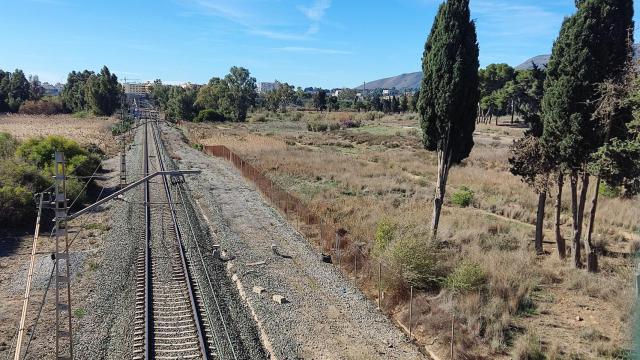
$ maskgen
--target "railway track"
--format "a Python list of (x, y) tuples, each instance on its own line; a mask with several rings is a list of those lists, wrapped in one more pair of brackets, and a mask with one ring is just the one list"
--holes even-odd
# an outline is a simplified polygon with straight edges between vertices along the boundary
[[(143, 245), (137, 260), (136, 293), (136, 307), (134, 327), (133, 359), (203, 359), (222, 358), (218, 353), (219, 342), (208, 319), (205, 301), (201, 294), (191, 263), (187, 258), (169, 180), (164, 176), (161, 181), (145, 183), (143, 191), (144, 203), (144, 229), (140, 229), (137, 235)], [(144, 129), (143, 144), (143, 172), (148, 175), (150, 166), (157, 170), (165, 170), (165, 166), (157, 126), (148, 122), (143, 125)]]

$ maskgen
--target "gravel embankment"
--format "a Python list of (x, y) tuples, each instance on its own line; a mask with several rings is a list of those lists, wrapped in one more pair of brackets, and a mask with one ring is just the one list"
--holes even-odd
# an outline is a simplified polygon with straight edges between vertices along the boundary
[[(224, 160), (210, 157), (193, 149), (183, 142), (178, 130), (162, 126), (170, 153), (179, 159), (180, 169), (202, 169), (201, 175), (187, 177), (187, 185), (198, 209), (202, 209), (205, 223), (212, 229), (212, 236), (203, 245), (208, 251), (215, 242), (236, 259), (226, 262), (228, 276), (233, 276), (242, 288), (248, 305), (254, 313), (272, 356), (281, 359), (421, 359), (425, 358), (389, 320), (347, 279), (333, 265), (322, 263), (312, 247), (232, 166)], [(272, 295), (283, 295), (289, 302), (281, 304), (272, 300)], [(276, 246), (279, 253), (291, 256), (286, 258), (273, 254), (272, 245)], [(252, 291), (255, 285), (266, 290), (260, 294)], [(221, 263), (217, 261), (207, 266), (220, 267)], [(227, 305), (232, 306), (238, 299), (233, 291), (235, 299)]]
[[(142, 244), (140, 229), (144, 228), (141, 219), (142, 188), (137, 188), (125, 194), (125, 201), (112, 200), (110, 210), (113, 225), (106, 235), (104, 245), (102, 261), (96, 275), (96, 285), (88, 300), (87, 315), (78, 321), (78, 328), (74, 334), (74, 357), (80, 359), (124, 359), (132, 357), (134, 305), (135, 277), (135, 263), (137, 254)], [(132, 145), (127, 153), (127, 168), (130, 173), (129, 179), (138, 178), (142, 170), (142, 146)], [(136, 144), (141, 143), (141, 131), (136, 137)]]

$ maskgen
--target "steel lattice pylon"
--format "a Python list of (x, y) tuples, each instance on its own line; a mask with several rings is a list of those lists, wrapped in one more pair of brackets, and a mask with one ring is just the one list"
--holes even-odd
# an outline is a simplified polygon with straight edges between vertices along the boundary
[[(66, 195), (66, 161), (63, 152), (56, 151), (55, 156), (54, 175), (55, 173), (55, 224), (55, 274), (56, 328), (56, 359), (73, 359), (72, 331), (71, 304), (70, 279), (70, 263), (68, 242), (67, 221), (68, 209)], [(66, 285), (66, 294), (59, 290)]]

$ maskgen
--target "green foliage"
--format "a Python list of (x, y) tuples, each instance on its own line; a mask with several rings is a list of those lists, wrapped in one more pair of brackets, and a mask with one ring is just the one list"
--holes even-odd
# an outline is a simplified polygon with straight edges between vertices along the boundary
[(193, 121), (196, 122), (222, 122), (226, 121), (226, 120), (225, 116), (221, 113), (215, 110), (211, 109), (207, 109), (205, 110), (201, 110), (198, 114), (194, 119)]
[(255, 104), (255, 100), (257, 95), (256, 90), (256, 79), (250, 76), (250, 72), (245, 68), (233, 66), (230, 70), (229, 74), (225, 76), (225, 80), (229, 88), (228, 100), (230, 107), (232, 119), (242, 122), (246, 120), (248, 109)]
[(17, 140), (10, 133), (0, 132), (0, 159), (5, 159), (13, 156), (19, 144)]
[(640, 177), (640, 139), (631, 139), (627, 140), (613, 139), (610, 143), (597, 150), (591, 157), (591, 161), (588, 166), (591, 173), (599, 175), (606, 180), (607, 184), (613, 187), (624, 185), (628, 188), (632, 184)]
[(33, 193), (40, 191), (52, 184), (52, 179), (41, 171), (40, 171), (33, 165), (29, 164), (14, 158), (9, 159), (0, 160), (0, 185), (5, 186), (21, 186)]
[(111, 73), (105, 65), (101, 70), (100, 73), (94, 76), (90, 76), (85, 85), (86, 88), (85, 93), (87, 102), (94, 114), (101, 115), (110, 116), (119, 108), (121, 97), (124, 93), (122, 86), (118, 82), (117, 76)]
[(633, 4), (627, 0), (583, 0), (576, 2), (578, 9), (574, 15), (565, 19), (558, 38), (554, 44), (552, 54), (548, 65), (542, 104), (544, 127), (542, 140), (557, 160), (567, 168), (576, 169), (582, 168), (588, 162), (590, 154), (602, 146), (605, 136), (605, 125), (593, 117), (598, 101), (597, 85), (608, 79), (619, 77), (625, 71), (625, 64), (631, 51), (631, 46), (627, 43), (628, 31), (633, 28)]
[(67, 81), (61, 95), (63, 103), (67, 110), (74, 112), (91, 111), (97, 115), (111, 116), (120, 105), (120, 100), (123, 95), (123, 90), (117, 79), (116, 75), (111, 73), (105, 65), (97, 75), (91, 71), (85, 70), (81, 72), (72, 71), (68, 76)]
[(451, 202), (456, 205), (462, 207), (467, 207), (472, 204), (474, 197), (474, 192), (466, 186), (462, 186), (459, 190), (453, 193), (451, 197)]
[(469, 0), (449, 0), (441, 4), (425, 47), (423, 58), (423, 77), (418, 104), (423, 132), (424, 147), (431, 151), (445, 151), (444, 157), (454, 163), (458, 163), (468, 156), (473, 146), (473, 135), (479, 97), (478, 57), (479, 53), (474, 21), (470, 21)]
[(132, 129), (133, 122), (132, 120), (127, 118), (127, 119), (122, 120), (112, 126), (111, 130), (112, 132), (112, 136), (118, 136), (123, 134), (127, 132)]
[(77, 155), (83, 155), (87, 153), (81, 148), (79, 144), (72, 140), (59, 136), (52, 135), (45, 138), (42, 137), (29, 139), (18, 147), (16, 154), (21, 158), (35, 165), (39, 168), (43, 168), (52, 164), (54, 159), (54, 154), (56, 150), (63, 151), (67, 159), (70, 159)]
[(23, 70), (16, 69), (13, 73), (0, 70), (0, 112), (17, 112), (24, 101), (31, 99), (31, 85), (25, 76)]
[(392, 242), (396, 228), (395, 224), (393, 224), (390, 220), (386, 219), (381, 219), (378, 223), (376, 227), (375, 237), (375, 241), (373, 251), (376, 256), (380, 256), (387, 249), (388, 245)]
[(548, 175), (554, 168), (554, 162), (546, 147), (542, 144), (538, 138), (532, 135), (527, 135), (522, 138), (515, 141), (510, 148), (512, 154), (508, 159), (511, 173), (522, 178), (525, 183), (539, 191), (545, 191), (548, 186)]
[(425, 240), (410, 237), (398, 239), (389, 246), (388, 253), (395, 267), (401, 269), (403, 277), (407, 282), (420, 289), (433, 289), (438, 287), (442, 277), (442, 273), (435, 249)]
[(600, 185), (599, 192), (600, 195), (607, 198), (615, 198), (620, 197), (622, 193), (622, 189), (619, 187), (609, 185), (605, 183)]
[(313, 101), (314, 108), (319, 111), (322, 111), (326, 110), (327, 106), (327, 95), (325, 91), (321, 89), (314, 94)]
[(33, 193), (22, 186), (7, 186), (0, 186), (0, 221), (2, 224), (21, 225), (34, 216), (35, 208), (33, 197)]
[(466, 292), (476, 290), (485, 284), (487, 279), (484, 271), (479, 265), (472, 262), (464, 261), (455, 268), (455, 269), (445, 280), (445, 286), (451, 290), (457, 292)]
[(172, 86), (170, 88), (168, 101), (164, 110), (166, 118), (171, 121), (182, 120), (191, 121), (196, 115), (196, 108), (195, 104), (197, 93), (195, 89), (189, 88), (185, 89), (179, 86)]

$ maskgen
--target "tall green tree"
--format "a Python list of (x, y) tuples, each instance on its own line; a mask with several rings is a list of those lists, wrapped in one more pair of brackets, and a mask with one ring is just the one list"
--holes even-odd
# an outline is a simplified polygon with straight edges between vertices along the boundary
[(479, 52), (475, 24), (470, 18), (469, 0), (448, 0), (440, 6), (425, 46), (423, 58), (423, 77), (418, 105), (424, 145), (427, 150), (436, 151), (438, 159), (438, 178), (435, 192), (431, 227), (435, 238), (437, 233), (442, 205), (444, 200), (449, 171), (452, 165), (459, 163), (469, 155), (474, 144), (473, 135), (479, 97), (478, 58)]
[(7, 100), (6, 101), (10, 111), (17, 112), (21, 104), (25, 101), (29, 99), (30, 95), (30, 84), (22, 70), (17, 69), (11, 74), (10, 74)]
[(256, 87), (256, 79), (250, 76), (250, 72), (245, 68), (233, 66), (230, 70), (229, 74), (225, 76), (224, 80), (227, 84), (229, 90), (228, 99), (232, 114), (232, 118), (238, 121), (245, 121), (246, 119), (249, 108), (254, 105), (257, 96)]
[[(605, 143), (606, 127), (594, 115), (598, 101), (597, 87), (606, 80), (618, 77), (624, 70), (626, 61), (632, 49), (628, 40), (633, 29), (633, 3), (628, 0), (576, 0), (577, 11), (574, 15), (565, 19), (558, 38), (554, 44), (551, 58), (547, 67), (547, 76), (544, 87), (545, 91), (542, 104), (544, 125), (542, 140), (570, 177), (573, 229), (572, 250), (574, 266), (582, 267), (582, 247), (581, 241), (585, 203), (591, 175), (587, 168), (591, 155)], [(595, 257), (595, 249), (591, 248), (587, 251), (590, 259)], [(613, 126), (614, 130), (625, 126)], [(614, 139), (617, 134), (611, 134)]]
[(123, 92), (122, 86), (119, 83), (116, 75), (111, 73), (106, 65), (101, 70), (99, 74), (90, 77), (86, 84), (87, 88), (85, 94), (87, 98), (87, 102), (95, 115), (111, 116), (120, 105)]
[(87, 109), (88, 107), (86, 92), (86, 85), (90, 77), (94, 76), (94, 72), (87, 70), (80, 72), (73, 71), (68, 74), (67, 81), (62, 91), (61, 95), (63, 103), (66, 109), (71, 112), (79, 112)]
[(322, 112), (323, 111), (327, 108), (327, 100), (326, 91), (321, 89), (315, 93), (315, 94), (313, 98), (313, 102), (315, 109)]

